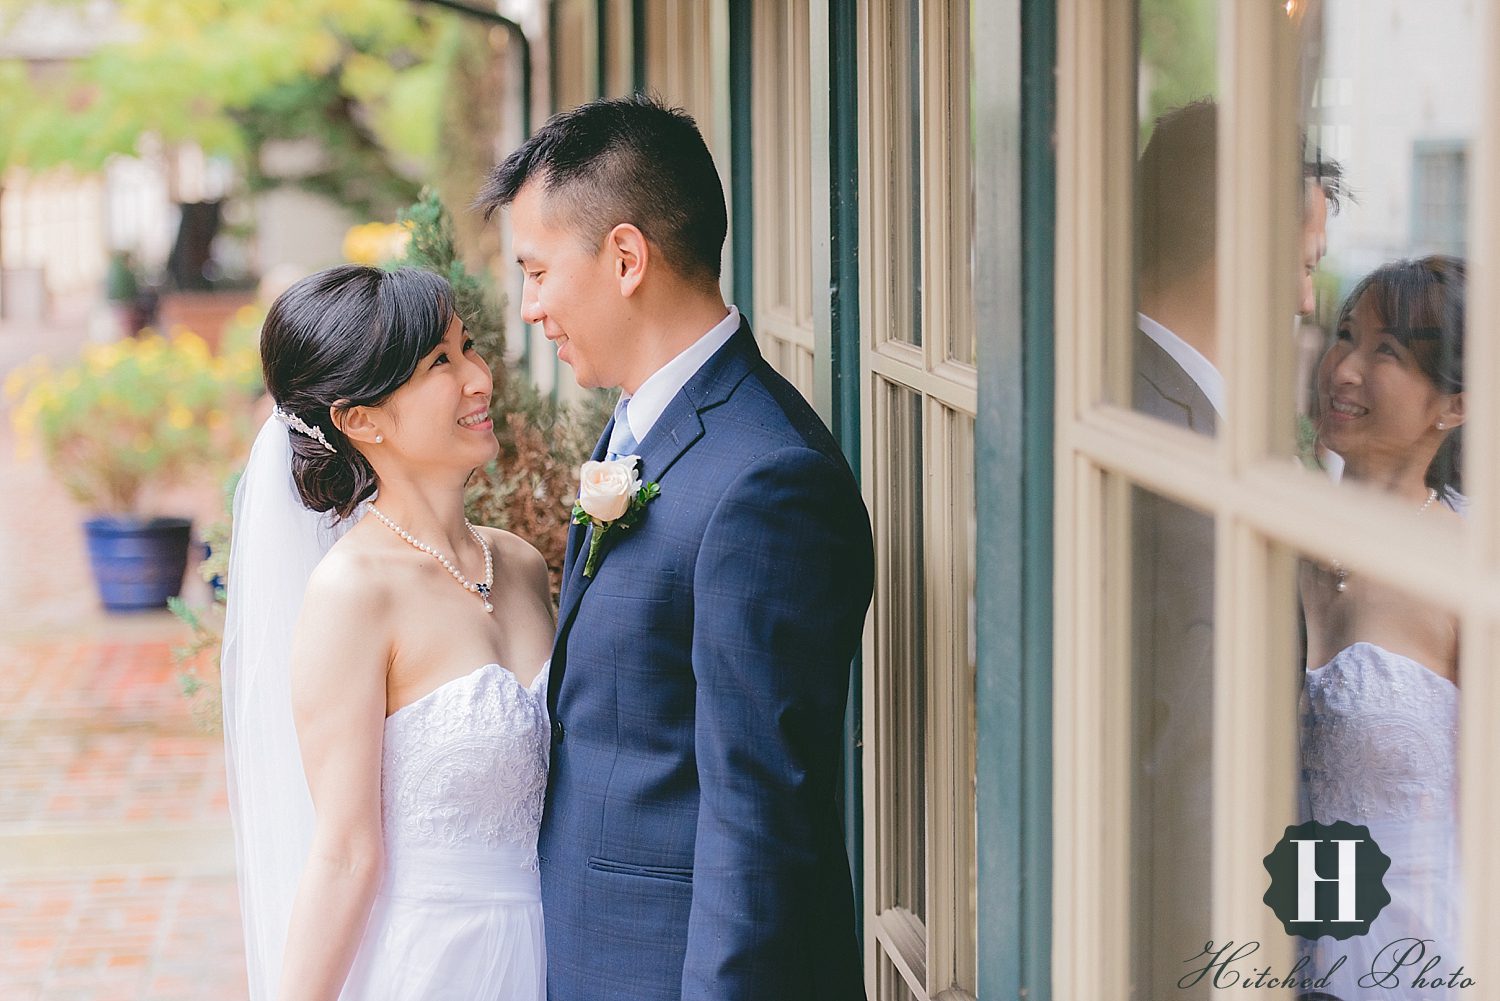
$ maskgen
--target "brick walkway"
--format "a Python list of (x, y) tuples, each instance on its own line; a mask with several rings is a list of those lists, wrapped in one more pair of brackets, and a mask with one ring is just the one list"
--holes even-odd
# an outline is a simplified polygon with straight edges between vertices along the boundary
[[(77, 509), (36, 462), (16, 459), (7, 414), (0, 412), (0, 702), (0, 999), (7, 1001), (234, 1001), (246, 995), (221, 740), (200, 727), (179, 691), (170, 651), (186, 630), (165, 613), (110, 617), (99, 611), (88, 574)], [(64, 355), (81, 341), (84, 323), (64, 317), (52, 330), (34, 333), (0, 327), (0, 375), (39, 349)]]

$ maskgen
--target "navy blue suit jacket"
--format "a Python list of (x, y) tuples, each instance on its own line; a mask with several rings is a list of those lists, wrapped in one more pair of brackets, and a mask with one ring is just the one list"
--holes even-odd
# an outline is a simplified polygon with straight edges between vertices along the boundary
[[(873, 550), (868, 517), (852, 474), (830, 433), (800, 395), (761, 358), (747, 324), (674, 397), (640, 445), (642, 479), (662, 487), (637, 526), (613, 537), (593, 578), (581, 574), (589, 533), (575, 526), (570, 537), (548, 696), (554, 724), (550, 779), (539, 848), (547, 941), (549, 997), (557, 1001), (772, 1001), (864, 999), (850, 872), (836, 802), (849, 667), (858, 647), (873, 585)], [(601, 458), (611, 430), (606, 428), (595, 457)]]

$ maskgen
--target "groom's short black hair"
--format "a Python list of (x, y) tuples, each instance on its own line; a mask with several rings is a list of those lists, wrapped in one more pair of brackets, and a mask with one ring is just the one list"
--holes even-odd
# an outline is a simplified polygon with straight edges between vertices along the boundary
[(509, 205), (528, 181), (537, 179), (551, 198), (567, 205), (568, 221), (596, 250), (612, 227), (626, 222), (635, 225), (680, 274), (718, 282), (728, 219), (720, 176), (694, 120), (681, 109), (669, 107), (653, 95), (635, 94), (628, 97), (596, 100), (556, 115), (493, 170), (475, 202), (488, 220), (501, 208)]

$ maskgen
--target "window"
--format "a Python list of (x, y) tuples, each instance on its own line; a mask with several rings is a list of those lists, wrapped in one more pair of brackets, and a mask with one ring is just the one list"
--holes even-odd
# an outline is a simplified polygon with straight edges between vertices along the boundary
[(1445, 144), (1417, 142), (1413, 151), (1413, 207), (1411, 244), (1425, 252), (1461, 254), (1465, 252), (1465, 225), (1468, 152), (1462, 144)]
[(875, 528), (878, 588), (864, 655), (866, 977), (879, 1000), (973, 997), (976, 986), (974, 541), (974, 428), (977, 380), (970, 271), (972, 197), (970, 186), (968, 4), (888, 0), (861, 8), (860, 45), (861, 377), (863, 483)]
[[(1496, 126), (1465, 96), (1484, 92), (1495, 43), (1469, 4), (1424, 11), (1392, 5), (1376, 18), (1361, 0), (1251, 4), (1165, 3), (1160, 0), (1062, 0), (1059, 5), (1054, 842), (1054, 990), (1057, 998), (1208, 998), (1209, 984), (1189, 977), (1206, 941), (1260, 942), (1252, 966), (1287, 970), (1303, 955), (1317, 974), (1349, 956), (1327, 991), (1361, 997), (1353, 979), (1381, 945), (1403, 934), (1433, 937), (1445, 972), (1484, 959), (1465, 944), (1494, 941), (1495, 903), (1458, 888), (1490, 885), (1493, 862), (1456, 844), (1482, 845), (1494, 795), (1492, 727), (1461, 727), (1458, 721), (1492, 719), (1500, 696), (1487, 677), (1500, 620), (1494, 450), (1453, 447), (1500, 434), (1500, 413), (1484, 403), (1500, 375), (1477, 337), (1462, 354), (1454, 335), (1494, 326), (1493, 242), (1500, 225), (1492, 171), (1465, 164)], [(1343, 940), (1290, 936), (1267, 903), (1265, 857), (1293, 824), (1361, 822), (1394, 857), (1384, 882), (1396, 902), (1366, 934)], [(1194, 202), (1193, 220), (1213, 224), (1191, 254), (1176, 237), (1164, 243), (1166, 270), (1149, 274), (1142, 233)], [(1165, 177), (1169, 197), (1149, 202), (1138, 195), (1144, 177)], [(1470, 261), (1394, 262), (1471, 248)], [(1154, 293), (1164, 334), (1136, 317)], [(1433, 128), (1458, 138), (1445, 146), (1423, 145)], [(1150, 163), (1154, 143), (1176, 166)]]

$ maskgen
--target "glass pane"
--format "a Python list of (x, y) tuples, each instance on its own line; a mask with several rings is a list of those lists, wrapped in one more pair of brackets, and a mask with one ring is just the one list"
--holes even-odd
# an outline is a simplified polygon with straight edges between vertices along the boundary
[(944, 409), (941, 416), (947, 433), (943, 458), (948, 489), (945, 535), (948, 548), (943, 561), (949, 572), (946, 643), (938, 662), (954, 673), (945, 714), (952, 722), (938, 727), (935, 736), (945, 747), (934, 752), (953, 755), (956, 778), (950, 809), (955, 817), (971, 819), (956, 825), (952, 868), (943, 874), (954, 892), (954, 985), (973, 991), (977, 988), (977, 835), (975, 824), (977, 763), (974, 751), (976, 736), (977, 635), (975, 617), (975, 589), (977, 526), (974, 466), (974, 418), (966, 413)]
[(1216, 4), (1211, 0), (1139, 0), (1138, 132), (1140, 148), (1135, 175), (1135, 272), (1137, 319), (1129, 351), (1120, 355), (1131, 362), (1130, 403), (1138, 410), (1202, 434), (1213, 434), (1223, 412), (1223, 380), (1218, 366), (1215, 281), (1217, 169), (1217, 39)]
[(597, 11), (595, 4), (587, 0), (562, 0), (554, 8), (558, 37), (576, 39), (575, 44), (557, 47), (557, 105), (559, 110), (567, 110), (598, 96), (596, 41)]
[(1466, 251), (1469, 243), (1470, 161), (1480, 108), (1468, 96), (1482, 89), (1478, 44), (1482, 5), (1448, 1), (1432, 5), (1389, 5), (1375, 18), (1365, 0), (1326, 0), (1294, 5), (1302, 40), (1305, 206), (1296, 388), (1299, 407), (1296, 440), (1285, 444), (1312, 470), (1421, 503), (1433, 488), (1462, 508), (1462, 412)]
[[(948, 253), (951, 257), (950, 282), (963, 281), (964, 297), (972, 301), (969, 290), (973, 277), (972, 259), (975, 212), (974, 164), (978, 139), (975, 126), (977, 81), (971, 67), (976, 59), (993, 58), (993, 39), (976, 34), (971, 30), (975, 0), (951, 5), (950, 39), (952, 86), (955, 97), (952, 103), (950, 134), (956, 138), (967, 136), (967, 142), (953, 142), (949, 174), (950, 196), (949, 223), (951, 231)], [(977, 365), (977, 328), (972, 314), (955, 308), (948, 323), (946, 353), (948, 359), (969, 366)], [(967, 100), (958, 97), (967, 91)]]
[(925, 1001), (925, 992), (920, 996), (913, 991), (902, 974), (882, 948), (878, 968), (875, 1001)]
[(611, 96), (621, 96), (629, 94), (633, 89), (633, 50), (634, 46), (633, 29), (633, 13), (631, 0), (607, 0), (604, 21), (606, 49), (606, 79), (604, 85), (606, 93)]
[(909, 158), (910, 204), (907, 215), (907, 223), (910, 229), (912, 245), (910, 281), (912, 290), (909, 306), (911, 343), (920, 345), (923, 339), (922, 300), (924, 294), (921, 263), (923, 259), (922, 218), (923, 189), (922, 176), (922, 90), (921, 47), (922, 41), (921, 6), (918, 0), (910, 0), (905, 6), (905, 30), (897, 34), (898, 44), (907, 49), (904, 65), (907, 88), (908, 113), (906, 150)]
[(1210, 929), (1210, 865), (1214, 624), (1214, 527), (1212, 517), (1136, 487), (1131, 498), (1132, 671), (1134, 756), (1132, 824), (1133, 997), (1146, 1001), (1162, 998), (1197, 1001), (1208, 998), (1207, 984), (1178, 988), (1187, 960), (1200, 951)]
[(877, 152), (886, 181), (885, 210), (890, 230), (887, 246), (892, 250), (883, 292), (890, 320), (888, 339), (914, 345), (922, 344), (922, 253), (921, 114), (920, 5), (914, 0), (888, 4), (884, 10), (885, 44), (878, 56), (887, 70), (886, 101), (871, 112), (883, 116), (888, 138), (887, 148)]
[[(1462, 886), (1458, 840), (1458, 702), (1463, 679), (1458, 622), (1452, 614), (1353, 565), (1345, 558), (1305, 557), (1298, 560), (1298, 603), (1302, 648), (1296, 661), (1302, 680), (1299, 717), (1299, 819), (1334, 828), (1306, 833), (1311, 839), (1369, 838), (1391, 862), (1380, 881), (1390, 898), (1365, 931), (1339, 940), (1328, 935), (1340, 919), (1339, 883), (1348, 875), (1335, 847), (1315, 858), (1322, 896), (1314, 899), (1297, 944), (1300, 955), (1308, 956), (1308, 973), (1330, 977), (1322, 990), (1342, 998), (1431, 996), (1411, 983), (1431, 959), (1442, 958), (1426, 976), (1446, 978), (1464, 964), (1472, 971), (1478, 961), (1461, 947)], [(1355, 857), (1359, 896), (1353, 903), (1354, 916), (1363, 918), (1379, 896), (1367, 887), (1363, 863)], [(1376, 991), (1357, 981), (1375, 969), (1390, 970), (1399, 965), (1398, 981)], [(1435, 507), (1410, 518), (1459, 517), (1453, 511)], [(1357, 829), (1339, 831), (1341, 822)]]
[(951, 502), (949, 533), (953, 549), (949, 562), (954, 574), (953, 586), (955, 595), (953, 632), (956, 663), (960, 666), (969, 687), (964, 705), (970, 704), (977, 662), (977, 637), (975, 617), (975, 593), (977, 546), (977, 516), (975, 495), (974, 442), (975, 419), (968, 414), (956, 411), (945, 411), (949, 439), (947, 453), (950, 464)]
[(926, 754), (928, 705), (926, 611), (928, 600), (924, 562), (923, 428), (921, 395), (904, 387), (885, 382), (879, 390), (883, 398), (876, 417), (885, 425), (877, 430), (885, 453), (879, 458), (881, 502), (877, 507), (877, 556), (885, 600), (877, 605), (878, 709), (882, 739), (878, 757), (878, 815), (886, 829), (882, 869), (888, 890), (880, 895), (881, 907), (903, 907), (925, 920), (927, 911)]

